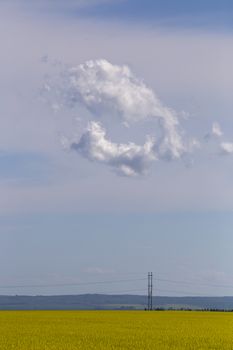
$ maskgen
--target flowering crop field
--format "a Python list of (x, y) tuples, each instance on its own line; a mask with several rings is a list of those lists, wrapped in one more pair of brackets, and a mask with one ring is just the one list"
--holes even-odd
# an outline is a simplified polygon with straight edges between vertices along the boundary
[(216, 349), (233, 349), (233, 313), (183, 312), (174, 312), (116, 311), (1, 311), (0, 316), (0, 350), (71, 350), (75, 349), (86, 350), (99, 349), (103, 350), (128, 349), (132, 350), (145, 349), (180, 349)]

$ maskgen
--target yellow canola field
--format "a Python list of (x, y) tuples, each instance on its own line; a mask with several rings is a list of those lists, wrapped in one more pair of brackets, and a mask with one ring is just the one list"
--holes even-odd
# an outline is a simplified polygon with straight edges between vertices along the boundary
[(99, 349), (103, 350), (128, 349), (132, 350), (145, 349), (149, 350), (153, 349), (160, 350), (183, 349), (202, 350), (219, 349), (233, 350), (233, 313), (184, 312), (156, 312), (134, 311), (22, 311), (1, 311), (0, 316), (0, 350), (7, 350), (86, 350), (94, 350)]

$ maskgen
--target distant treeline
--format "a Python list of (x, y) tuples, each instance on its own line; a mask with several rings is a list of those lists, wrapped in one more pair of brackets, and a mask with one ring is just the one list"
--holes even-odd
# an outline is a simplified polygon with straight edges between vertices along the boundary
[[(190, 308), (161, 308), (157, 307), (159, 308), (154, 308), (153, 311), (191, 311), (208, 312), (233, 312), (233, 309), (225, 309), (209, 308), (198, 309)], [(149, 311), (146, 309), (145, 307), (145, 311)]]
[[(133, 295), (116, 295), (94, 294), (85, 294), (81, 295), (72, 295), (38, 296), (25, 296), (21, 295), (11, 296), (0, 296), (0, 310), (144, 310), (147, 306), (147, 296)], [(180, 310), (217, 311), (225, 311), (232, 312), (233, 308), (233, 297), (169, 297), (155, 296), (153, 299), (153, 308), (158, 311), (167, 310)]]

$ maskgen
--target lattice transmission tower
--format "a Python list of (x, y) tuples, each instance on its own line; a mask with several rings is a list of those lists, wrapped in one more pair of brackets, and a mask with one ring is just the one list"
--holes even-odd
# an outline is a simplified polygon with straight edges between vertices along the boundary
[(148, 272), (148, 311), (152, 311), (153, 309), (153, 274), (152, 272)]

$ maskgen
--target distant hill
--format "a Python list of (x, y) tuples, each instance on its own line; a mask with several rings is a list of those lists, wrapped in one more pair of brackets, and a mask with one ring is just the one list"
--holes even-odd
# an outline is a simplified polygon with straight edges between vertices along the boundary
[[(72, 295), (50, 296), (0, 296), (0, 310), (85, 310), (105, 310), (112, 309), (110, 310), (119, 309), (145, 309), (147, 301), (147, 296), (129, 295), (114, 295), (92, 294), (85, 294), (83, 295)], [(233, 297), (161, 297), (153, 297), (153, 304), (155, 308), (176, 309), (186, 308), (197, 309), (223, 309), (228, 310), (233, 309)]]

